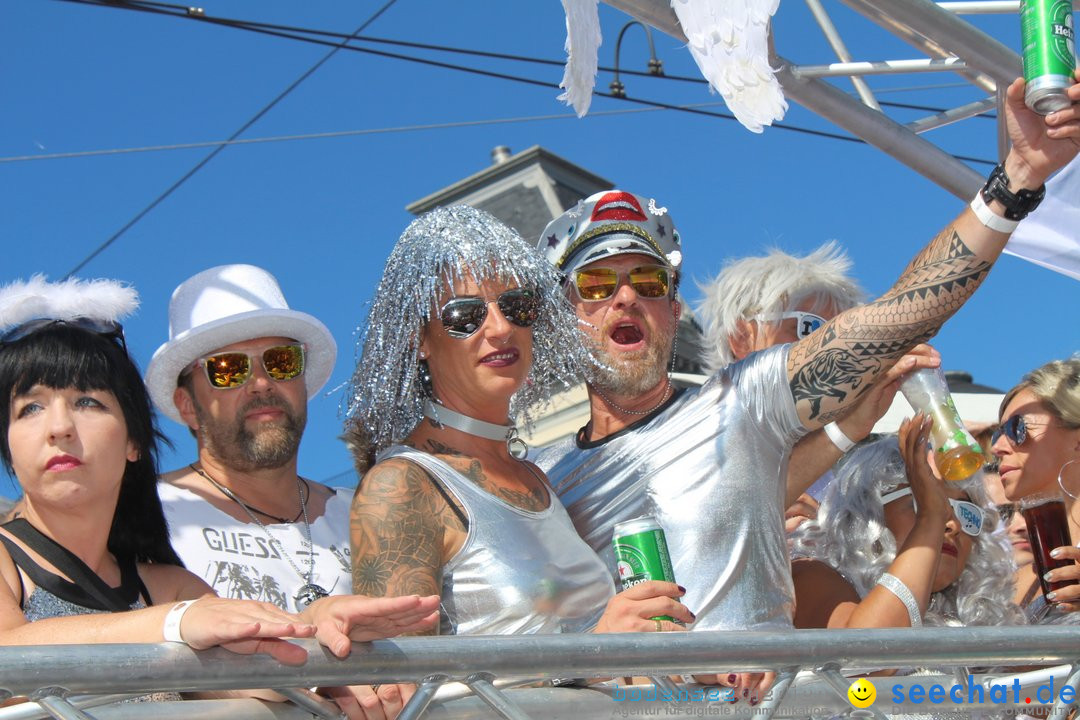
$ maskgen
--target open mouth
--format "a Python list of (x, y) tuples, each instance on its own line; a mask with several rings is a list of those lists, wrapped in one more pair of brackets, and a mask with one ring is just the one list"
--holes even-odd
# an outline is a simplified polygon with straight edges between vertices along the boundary
[(613, 329), (610, 334), (611, 339), (618, 345), (633, 345), (641, 342), (644, 338), (644, 334), (639, 326), (635, 323), (631, 321), (620, 321)]

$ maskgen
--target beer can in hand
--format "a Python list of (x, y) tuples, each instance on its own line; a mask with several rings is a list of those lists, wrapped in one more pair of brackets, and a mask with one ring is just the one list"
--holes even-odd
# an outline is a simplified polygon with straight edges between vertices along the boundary
[(1026, 83), (1025, 102), (1028, 107), (1039, 114), (1047, 115), (1067, 107), (1071, 104), (1065, 90), (1072, 84), (1076, 63), (1072, 0), (1021, 0), (1020, 14), (1022, 35), (1024, 74)]
[[(675, 582), (673, 570), (664, 532), (654, 517), (645, 516), (615, 524), (613, 531), (613, 544), (619, 578), (623, 591), (638, 584), (652, 580)], [(672, 617), (664, 615), (650, 619), (676, 621)]]

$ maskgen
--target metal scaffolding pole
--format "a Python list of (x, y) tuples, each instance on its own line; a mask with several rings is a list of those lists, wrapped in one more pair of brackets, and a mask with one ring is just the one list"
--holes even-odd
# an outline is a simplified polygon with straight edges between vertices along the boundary
[[(782, 64), (778, 76), (787, 97), (845, 129), (898, 160), (962, 199), (968, 200), (983, 184), (982, 176), (939, 148), (883, 114), (864, 105), (828, 83), (813, 78), (797, 77), (791, 70), (791, 63), (777, 56), (776, 61)], [(604, 0), (609, 4), (622, 10), (685, 42), (686, 38), (671, 7), (663, 0)]]

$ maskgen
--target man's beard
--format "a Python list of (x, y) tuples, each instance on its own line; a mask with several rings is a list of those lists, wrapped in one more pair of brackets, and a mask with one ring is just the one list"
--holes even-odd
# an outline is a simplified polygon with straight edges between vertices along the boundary
[(668, 366), (673, 348), (674, 332), (678, 331), (675, 323), (672, 333), (662, 335), (654, 328), (648, 327), (649, 339), (644, 348), (631, 352), (612, 351), (607, 347), (608, 334), (601, 335), (589, 350), (602, 367), (593, 369), (591, 382), (603, 391), (622, 397), (636, 397), (653, 389), (666, 379)]
[[(281, 467), (296, 457), (306, 422), (306, 408), (302, 407), (296, 414), (285, 400), (274, 396), (268, 396), (253, 400), (238, 409), (235, 418), (231, 421), (213, 419), (197, 402), (194, 407), (199, 425), (199, 436), (208, 452), (226, 466), (236, 470), (248, 471)], [(282, 423), (262, 424), (253, 432), (245, 427), (245, 415), (259, 407), (272, 407), (283, 411), (284, 419)]]

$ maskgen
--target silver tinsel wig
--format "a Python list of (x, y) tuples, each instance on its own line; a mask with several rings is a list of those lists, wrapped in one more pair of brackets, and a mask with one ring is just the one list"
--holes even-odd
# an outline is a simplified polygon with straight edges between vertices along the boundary
[(472, 278), (479, 284), (488, 279), (537, 290), (542, 302), (538, 321), (532, 326), (533, 366), (527, 381), (513, 398), (511, 410), (529, 424), (529, 409), (545, 401), (551, 393), (574, 385), (594, 363), (585, 347), (575, 314), (559, 284), (559, 272), (514, 231), (485, 211), (461, 205), (436, 209), (415, 219), (400, 237), (388, 259), (366, 323), (361, 326), (358, 347), (362, 350), (349, 386), (345, 437), (362, 472), (372, 455), (407, 437), (421, 421), (426, 394), (421, 381), (418, 355), (420, 330), (432, 319), (437, 301), (459, 279)]

